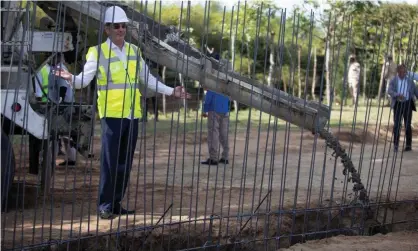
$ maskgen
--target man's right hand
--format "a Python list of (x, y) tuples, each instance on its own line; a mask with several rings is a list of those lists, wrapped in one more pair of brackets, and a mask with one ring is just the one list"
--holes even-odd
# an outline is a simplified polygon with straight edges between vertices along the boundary
[(180, 86), (176, 86), (173, 91), (172, 95), (175, 97), (185, 99), (189, 99), (191, 98), (191, 94), (186, 92), (184, 87)]
[(397, 98), (399, 101), (403, 101), (405, 97), (404, 96), (403, 94), (399, 94), (398, 93)]

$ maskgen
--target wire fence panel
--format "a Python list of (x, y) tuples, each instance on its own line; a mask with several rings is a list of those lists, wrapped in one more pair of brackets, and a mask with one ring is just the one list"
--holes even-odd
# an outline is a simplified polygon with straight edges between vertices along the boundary
[[(418, 229), (418, 193), (416, 159), (418, 118), (412, 110), (418, 93), (416, 66), (418, 49), (416, 20), (380, 20), (381, 8), (392, 8), (367, 2), (332, 4), (330, 13), (305, 3), (290, 10), (265, 2), (238, 2), (228, 8), (211, 1), (198, 4), (187, 2), (166, 3), (139, 1), (114, 2), (100, 1), (2, 1), (2, 74), (1, 78), (2, 106), (2, 250), (201, 250), (283, 250), (295, 244), (340, 235), (357, 237)], [(122, 8), (130, 22), (103, 23), (104, 18), (119, 19), (118, 11), (105, 11), (114, 4)], [(417, 6), (410, 6), (412, 13), (418, 13)]]

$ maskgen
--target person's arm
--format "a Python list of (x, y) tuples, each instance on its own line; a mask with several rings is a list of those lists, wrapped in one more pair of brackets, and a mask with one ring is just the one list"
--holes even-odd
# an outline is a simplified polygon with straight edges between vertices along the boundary
[(169, 95), (169, 96), (173, 94), (174, 88), (170, 87), (166, 85), (161, 82), (151, 74), (148, 67), (143, 59), (141, 57), (140, 61), (141, 59), (142, 68), (139, 75), (140, 79), (144, 84), (147, 83), (147, 87), (154, 91), (165, 95)]
[(38, 97), (42, 97), (43, 95), (42, 89), (41, 88), (43, 80), (42, 75), (40, 70), (37, 74), (36, 72), (35, 83), (35, 96)]
[(82, 72), (77, 75), (76, 76), (67, 71), (64, 67), (60, 67), (60, 70), (55, 71), (55, 75), (64, 79), (70, 82), (70, 85), (77, 89), (79, 89), (87, 87), (95, 76), (97, 71), (98, 66), (97, 57), (97, 52), (96, 52), (94, 47), (93, 47), (89, 49), (89, 50), (86, 57), (87, 59)]
[(418, 100), (418, 86), (415, 86), (415, 95)]
[(418, 85), (416, 85), (411, 81), (415, 91), (414, 93), (416, 98), (418, 99)]
[(211, 104), (213, 95), (213, 93), (209, 91), (206, 92), (208, 93), (206, 93), (204, 102), (203, 107), (203, 113), (207, 113)]
[(81, 72), (77, 75), (73, 75), (72, 80), (72, 84), (74, 88), (79, 89), (87, 87), (90, 83), (96, 74), (98, 66), (97, 58), (94, 53), (89, 53), (87, 57), (87, 60), (83, 68), (83, 71)]
[[(67, 93), (70, 88), (71, 90), (71, 86), (70, 81), (66, 80), (65, 79), (67, 86), (68, 84), (67, 89)], [(68, 69), (63, 62), (61, 66), (62, 68), (63, 69), (65, 70), (68, 71)]]
[(418, 81), (418, 73), (410, 72), (408, 70), (407, 75), (408, 76), (412, 79), (416, 81)]

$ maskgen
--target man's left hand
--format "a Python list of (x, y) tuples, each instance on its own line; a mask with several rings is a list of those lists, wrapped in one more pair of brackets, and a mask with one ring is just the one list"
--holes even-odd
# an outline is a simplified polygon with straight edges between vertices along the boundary
[[(68, 81), (71, 81), (73, 76), (72, 75), (72, 74), (67, 71), (63, 69), (56, 69), (58, 70), (54, 70), (54, 75), (58, 77), (60, 77)], [(70, 84), (71, 86), (71, 83)]]
[(182, 86), (178, 86), (174, 88), (173, 93), (172, 95), (177, 98), (188, 99), (192, 98), (191, 97), (191, 94), (186, 92), (184, 88)]

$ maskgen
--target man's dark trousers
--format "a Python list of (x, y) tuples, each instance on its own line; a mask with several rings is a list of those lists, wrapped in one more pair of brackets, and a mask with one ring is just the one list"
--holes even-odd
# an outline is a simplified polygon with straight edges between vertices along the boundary
[(396, 101), (394, 107), (394, 126), (393, 130), (394, 138), (394, 146), (397, 148), (399, 145), (400, 132), (402, 119), (402, 117), (405, 125), (406, 147), (411, 147), (412, 145), (412, 130), (411, 126), (412, 118), (412, 112), (414, 108), (414, 104), (412, 100), (410, 98), (410, 100), (403, 102)]
[(120, 203), (123, 198), (129, 180), (138, 134), (138, 119), (102, 118), (101, 123), (102, 133), (101, 137), (102, 141), (101, 160), (101, 170), (99, 190), (99, 210), (110, 210), (117, 214), (121, 206)]

